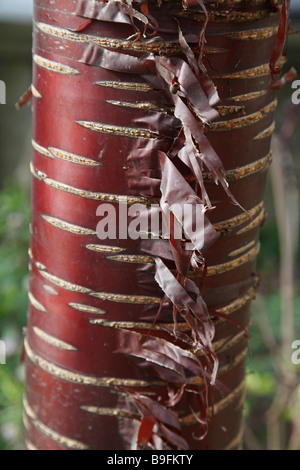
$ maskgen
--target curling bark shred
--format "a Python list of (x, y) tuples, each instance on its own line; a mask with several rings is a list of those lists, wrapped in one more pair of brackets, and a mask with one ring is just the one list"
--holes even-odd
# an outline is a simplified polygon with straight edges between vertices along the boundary
[[(278, 81), (287, 26), (289, 2), (284, 0), (281, 6), (270, 0), (241, 1), (183, 0), (112, 0), (104, 1), (82, 0), (34, 0), (34, 52), (33, 97), (34, 123), (32, 172), (33, 178), (31, 255), (30, 310), (25, 344), (27, 373), (24, 404), (27, 448), (45, 449), (240, 449), (242, 444), (242, 411), (251, 301), (257, 284), (255, 261), (259, 248), (259, 229), (264, 215), (262, 202), (274, 120), (275, 90), (294, 76), (293, 70)], [(148, 229), (140, 239), (125, 238), (126, 227), (117, 227), (123, 235), (111, 241), (97, 238), (98, 208), (108, 201), (118, 216), (135, 203), (140, 202), (140, 220), (149, 221), (151, 215), (160, 211), (162, 226)], [(203, 219), (201, 228), (194, 232), (196, 209)], [(190, 205), (194, 210), (180, 216), (180, 207)], [(176, 229), (184, 230), (182, 240), (175, 236)]]

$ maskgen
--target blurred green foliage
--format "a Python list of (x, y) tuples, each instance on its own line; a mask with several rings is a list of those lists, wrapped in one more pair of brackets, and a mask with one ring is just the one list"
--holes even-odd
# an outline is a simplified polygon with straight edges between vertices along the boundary
[[(277, 372), (278, 364), (266, 346), (261, 336), (261, 331), (257, 319), (263, 310), (269, 319), (275, 339), (279, 349), (281, 341), (281, 302), (280, 293), (275, 288), (269, 288), (265, 293), (260, 294), (259, 301), (253, 303), (253, 322), (250, 333), (250, 349), (248, 356), (246, 375), (246, 388), (247, 394), (244, 408), (246, 425), (254, 435), (260, 448), (253, 447), (256, 450), (267, 449), (267, 412), (274, 398), (280, 378)], [(295, 417), (290, 411), (288, 404), (283, 412), (282, 421), (282, 425), (287, 431), (282, 443), (284, 450), (288, 440), (289, 432), (292, 422)], [(295, 339), (300, 339), (300, 315), (295, 315)], [(300, 312), (300, 291), (295, 295), (294, 307), (296, 312)], [(291, 361), (293, 350), (291, 347), (290, 355), (287, 359)], [(298, 371), (300, 379), (300, 365), (296, 366)], [(247, 440), (244, 447), (247, 449)], [(300, 390), (298, 385), (298, 395)], [(250, 442), (255, 445), (256, 442)]]
[(6, 182), (0, 193), (0, 338), (5, 342), (6, 350), (6, 364), (0, 365), (0, 448), (6, 450), (18, 448), (22, 448), (22, 410), (23, 378), (24, 371), (21, 362), (22, 347), (23, 343), (22, 334), (23, 328), (26, 324), (28, 280), (28, 261), (30, 204), (28, 191), (21, 187)]

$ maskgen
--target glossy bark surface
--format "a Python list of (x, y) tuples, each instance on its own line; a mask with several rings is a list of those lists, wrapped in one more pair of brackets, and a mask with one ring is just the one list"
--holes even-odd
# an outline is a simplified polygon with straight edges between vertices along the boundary
[[(133, 392), (138, 395), (161, 397), (161, 405), (167, 398), (167, 384), (158, 374), (152, 362), (142, 366), (142, 360), (124, 353), (128, 343), (121, 335), (123, 330), (148, 334), (164, 294), (155, 279), (156, 268), (151, 257), (153, 244), (146, 253), (141, 240), (119, 239), (102, 241), (97, 236), (97, 207), (111, 202), (117, 213), (124, 208), (124, 195), (129, 204), (159, 201), (159, 187), (144, 182), (144, 176), (160, 181), (162, 173), (159, 163), (161, 153), (167, 156), (183, 124), (174, 114), (174, 103), (156, 68), (155, 57), (170, 59), (173, 65), (187, 61), (178, 38), (178, 21), (183, 35), (197, 56), (199, 38), (206, 16), (198, 5), (183, 9), (180, 2), (150, 2), (150, 12), (158, 23), (157, 41), (141, 36), (135, 41), (126, 40), (133, 32), (131, 23), (101, 20), (89, 1), (57, 0), (35, 0), (33, 101), (34, 121), (32, 172), (33, 176), (30, 311), (25, 343), (27, 370), (25, 407), (27, 448), (44, 449), (135, 449), (141, 413), (134, 405)], [(250, 307), (257, 281), (255, 261), (259, 248), (259, 227), (264, 218), (263, 199), (266, 171), (270, 162), (270, 145), (276, 101), (275, 93), (269, 91), (270, 77), (269, 60), (275, 44), (279, 17), (268, 0), (253, 2), (221, 2), (213, 9), (206, 30), (205, 52), (203, 62), (219, 93), (220, 101), (214, 107), (220, 114), (205, 130), (205, 135), (223, 164), (230, 191), (241, 206), (235, 205), (221, 184), (217, 184), (204, 166), (204, 181), (213, 209), (207, 211), (208, 237), (204, 256), (208, 268), (190, 269), (189, 276), (200, 289), (215, 326), (214, 347), (219, 359), (218, 378), (223, 384), (221, 392), (215, 387), (210, 387), (214, 396), (214, 417), (209, 420), (207, 437), (196, 441), (203, 428), (195, 418), (199, 410), (198, 396), (186, 390), (174, 408), (181, 429), (169, 428), (193, 449), (237, 449), (241, 446), (245, 363), (249, 343), (243, 332), (250, 326)], [(163, 308), (152, 332), (179, 347), (181, 342), (162, 329), (161, 323), (173, 326), (172, 305)], [(159, 436), (151, 445), (180, 448), (178, 440)], [(194, 174), (177, 164), (195, 190)], [(178, 316), (179, 330), (189, 331), (188, 325)], [(203, 379), (194, 376), (192, 380), (204, 390)], [(176, 266), (167, 260), (166, 264), (173, 273)], [(123, 353), (116, 352), (123, 340)], [(211, 418), (212, 404), (211, 400), (207, 415)]]

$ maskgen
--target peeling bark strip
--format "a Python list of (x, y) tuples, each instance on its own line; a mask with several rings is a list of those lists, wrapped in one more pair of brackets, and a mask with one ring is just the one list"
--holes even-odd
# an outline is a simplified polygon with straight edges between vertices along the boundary
[[(271, 74), (276, 75), (284, 61), (282, 56), (288, 5), (285, 0), (279, 13), (271, 0), (102, 0), (35, 0), (32, 101), (34, 114), (33, 155), (31, 170), (33, 177), (31, 260), (28, 327), (25, 342), (27, 373), (24, 405), (25, 443), (28, 449), (87, 449), (108, 450), (140, 448), (153, 449), (240, 449), (242, 441), (242, 408), (244, 396), (245, 361), (248, 349), (249, 310), (256, 289), (255, 262), (259, 248), (258, 232), (264, 218), (263, 197), (266, 171), (271, 161), (270, 140), (273, 131), (276, 100)], [(140, 203), (141, 216), (147, 218), (151, 211), (160, 210), (169, 238), (161, 226), (143, 233), (153, 236), (135, 240), (128, 238), (98, 240), (96, 228), (98, 223), (97, 208), (110, 203), (118, 213)], [(195, 230), (195, 210), (200, 210), (203, 223)], [(180, 209), (185, 203), (194, 209), (180, 218)], [(176, 228), (185, 229), (182, 239), (175, 236)]]

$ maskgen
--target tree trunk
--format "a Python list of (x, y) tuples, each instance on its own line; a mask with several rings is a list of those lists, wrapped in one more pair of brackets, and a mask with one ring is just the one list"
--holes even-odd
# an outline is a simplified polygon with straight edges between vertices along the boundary
[[(278, 37), (279, 11), (276, 1), (262, 0), (186, 1), (109, 1), (35, 0), (33, 103), (34, 118), (32, 214), (30, 308), (25, 346), (27, 371), (25, 405), (26, 448), (49, 449), (240, 449), (242, 441), (242, 417), (250, 309), (257, 282), (254, 263), (259, 249), (259, 227), (264, 219), (263, 196), (267, 168), (270, 162), (270, 146), (276, 100), (270, 86), (276, 63), (281, 61), (287, 3), (283, 4)], [(159, 215), (161, 224), (158, 229), (147, 224), (151, 215)], [(178, 210), (187, 206), (195, 211), (180, 218)], [(179, 227), (184, 236), (175, 236)]]

